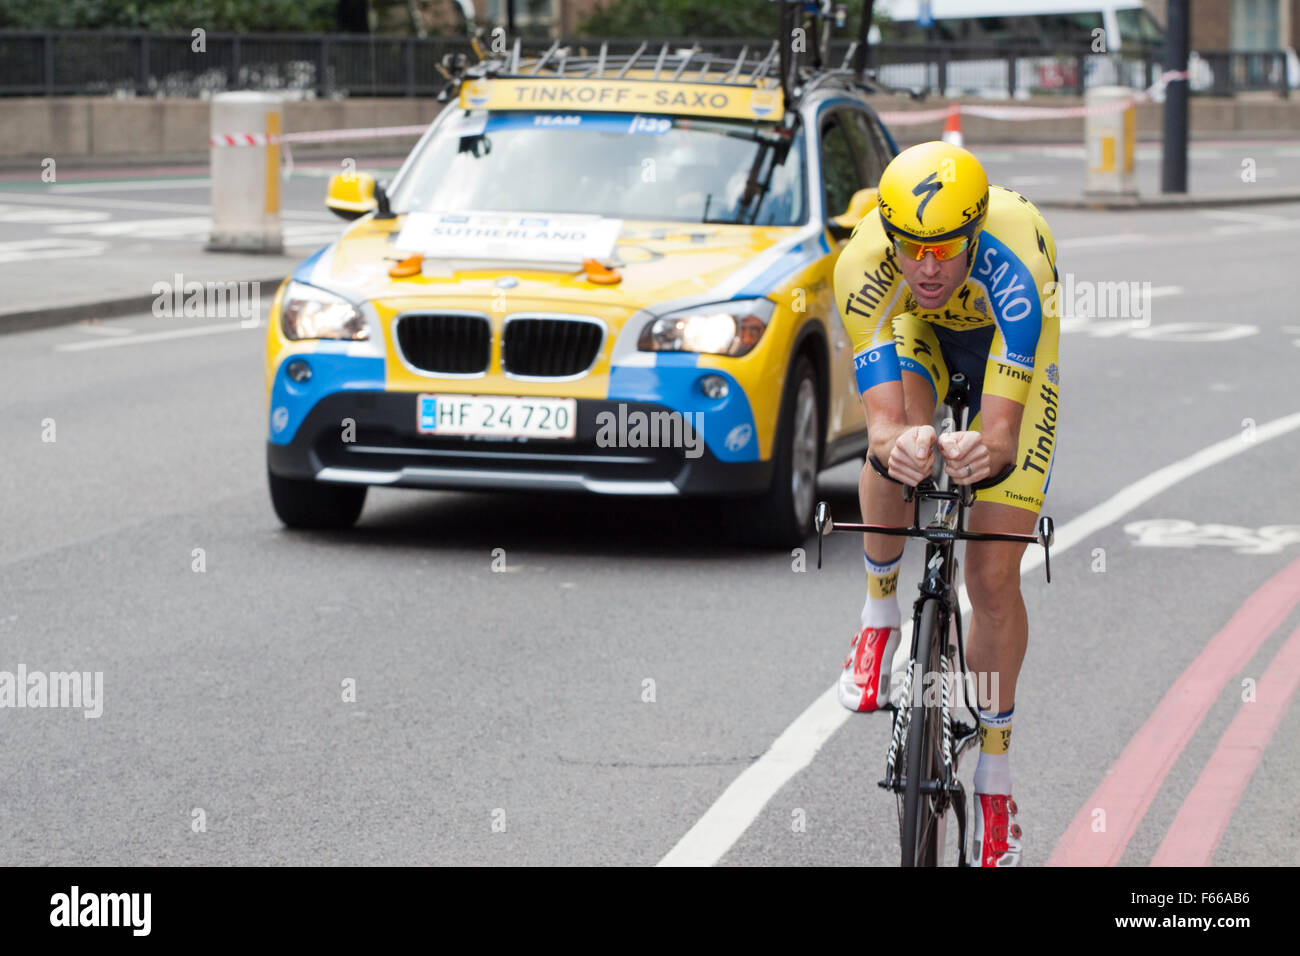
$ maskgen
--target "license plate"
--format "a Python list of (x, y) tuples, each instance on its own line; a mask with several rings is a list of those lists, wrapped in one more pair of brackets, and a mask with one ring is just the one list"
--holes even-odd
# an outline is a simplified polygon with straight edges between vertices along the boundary
[(465, 395), (461, 394), (420, 394), (417, 403), (418, 432), (427, 434), (459, 436), (514, 438), (573, 438), (576, 433), (576, 400), (569, 398), (533, 398)]

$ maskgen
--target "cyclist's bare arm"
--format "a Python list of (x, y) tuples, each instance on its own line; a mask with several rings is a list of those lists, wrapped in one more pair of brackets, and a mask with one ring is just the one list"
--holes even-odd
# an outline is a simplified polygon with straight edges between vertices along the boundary
[[(921, 400), (931, 398), (930, 387), (914, 375), (906, 373), (903, 381), (883, 382), (861, 393), (868, 423), (870, 454), (886, 465), (892, 477), (913, 486), (932, 474), (936, 439), (935, 431), (929, 423), (933, 415), (933, 403)], [(908, 378), (917, 379), (917, 394), (908, 402), (904, 384)]]

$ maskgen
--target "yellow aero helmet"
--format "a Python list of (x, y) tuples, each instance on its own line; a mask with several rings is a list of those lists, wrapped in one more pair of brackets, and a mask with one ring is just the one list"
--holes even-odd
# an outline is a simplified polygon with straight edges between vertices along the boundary
[(979, 229), (987, 213), (989, 193), (987, 176), (979, 160), (966, 149), (940, 141), (932, 141), (913, 146), (901, 152), (888, 164), (880, 178), (878, 203), (883, 224), (886, 231), (914, 241), (936, 242), (961, 236), (972, 236)]

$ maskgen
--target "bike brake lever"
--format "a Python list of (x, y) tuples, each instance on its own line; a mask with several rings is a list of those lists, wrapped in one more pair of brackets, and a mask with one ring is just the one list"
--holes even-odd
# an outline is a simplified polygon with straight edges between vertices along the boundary
[(820, 571), (822, 565), (822, 543), (824, 534), (829, 533), (834, 527), (828, 503), (820, 500), (816, 506), (814, 522), (818, 535), (818, 557), (817, 566)]
[(1050, 546), (1054, 541), (1054, 522), (1050, 516), (1039, 516), (1037, 528), (1037, 539), (1044, 549), (1046, 580), (1050, 584)]

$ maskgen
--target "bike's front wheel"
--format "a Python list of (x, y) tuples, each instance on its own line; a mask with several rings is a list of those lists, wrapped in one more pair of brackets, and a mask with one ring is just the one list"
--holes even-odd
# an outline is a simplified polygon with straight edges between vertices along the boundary
[[(944, 777), (941, 750), (942, 722), (945, 718), (938, 682), (943, 680), (941, 657), (942, 619), (938, 602), (931, 598), (924, 603), (915, 633), (918, 640), (916, 662), (913, 673), (912, 700), (918, 702), (911, 709), (905, 748), (906, 768), (900, 836), (902, 867), (942, 865), (943, 849), (941, 815), (948, 801), (936, 793), (923, 791), (923, 785), (941, 783)], [(916, 693), (919, 681), (921, 693)]]

